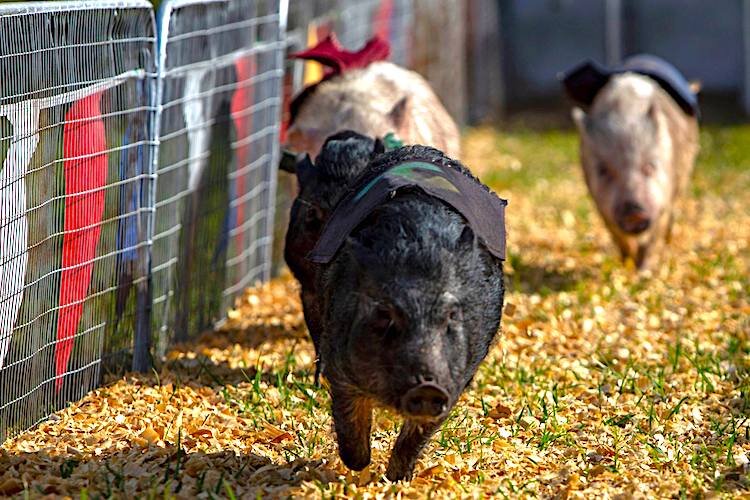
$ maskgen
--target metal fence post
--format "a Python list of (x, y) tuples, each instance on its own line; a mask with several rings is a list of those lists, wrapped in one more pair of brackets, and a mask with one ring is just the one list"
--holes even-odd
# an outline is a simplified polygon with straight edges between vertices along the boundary
[[(278, 181), (278, 166), (280, 154), (280, 135), (283, 110), (283, 75), (279, 90), (281, 100), (277, 107), (275, 120), (279, 126), (277, 132), (277, 140), (273, 141), (273, 147), (271, 165), (272, 170), (269, 189), (268, 220), (266, 231), (266, 236), (273, 242), (265, 248), (264, 257), (265, 265), (263, 273), (263, 280), (269, 280), (273, 276), (274, 266), (274, 246), (273, 241), (275, 233)], [(277, 68), (285, 68), (287, 40), (286, 38), (289, 12), (289, 0), (280, 0), (279, 10), (278, 37), (282, 43), (283, 49), (277, 51)]]
[(622, 39), (623, 35), (622, 30), (622, 0), (606, 0), (605, 9), (605, 44), (606, 64), (613, 65), (619, 63), (622, 57)]
[(460, 126), (466, 123), (466, 91), (467, 87), (466, 72), (466, 2), (451, 0), (414, 0), (414, 40), (412, 61), (414, 69), (426, 78), (451, 115)]
[(470, 74), (469, 91), (469, 120), (473, 123), (495, 121), (502, 117), (505, 105), (505, 85), (501, 62), (503, 55), (503, 40), (500, 21), (501, 11), (498, 0), (469, 0), (468, 7), (468, 24), (467, 28), (469, 39), (467, 50), (469, 54), (468, 61)]
[[(158, 37), (157, 39), (157, 50), (153, 57), (151, 70), (153, 74), (147, 78), (146, 85), (149, 107), (149, 117), (147, 131), (149, 142), (149, 156), (145, 166), (145, 173), (147, 177), (147, 185), (143, 192), (143, 204), (147, 207), (145, 217), (145, 238), (148, 244), (145, 250), (139, 254), (139, 270), (145, 281), (137, 289), (136, 314), (133, 345), (132, 371), (146, 373), (153, 368), (152, 347), (152, 313), (153, 287), (151, 263), (152, 259), (152, 247), (154, 227), (156, 182), (157, 182), (156, 167), (158, 159), (158, 121), (157, 117), (158, 67)], [(155, 14), (152, 9), (151, 14), (152, 23), (157, 29)]]

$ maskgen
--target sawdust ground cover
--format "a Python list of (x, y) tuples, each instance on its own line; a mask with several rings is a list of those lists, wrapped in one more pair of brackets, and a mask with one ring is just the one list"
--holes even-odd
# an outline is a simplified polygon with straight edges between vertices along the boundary
[(465, 141), (466, 163), (508, 200), (509, 259), (506, 266), (508, 287), (501, 336), (466, 393), (421, 459), (412, 482), (392, 484), (383, 479), (384, 467), (399, 425), (394, 415), (380, 410), (375, 419), (373, 463), (362, 473), (347, 472), (337, 456), (326, 391), (312, 386), (313, 353), (304, 328), (295, 284), (288, 276), (246, 292), (223, 331), (205, 333), (197, 342), (175, 349), (157, 373), (117, 378), (0, 447), (0, 495), (98, 497), (193, 497), (382, 496), (588, 496), (661, 497), (748, 493), (750, 442), (750, 303), (748, 299), (750, 255), (750, 126), (709, 128), (702, 133), (702, 151), (690, 195), (680, 204), (672, 250), (661, 269), (641, 276), (617, 262), (614, 249), (587, 196), (577, 164), (576, 138), (571, 132), (479, 129), (469, 132)]

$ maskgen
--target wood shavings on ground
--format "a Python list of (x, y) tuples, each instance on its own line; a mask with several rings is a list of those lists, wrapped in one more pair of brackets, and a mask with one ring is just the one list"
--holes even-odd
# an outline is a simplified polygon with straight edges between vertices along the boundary
[(313, 386), (314, 356), (300, 310), (297, 284), (288, 276), (246, 291), (225, 326), (171, 352), (157, 374), (125, 376), (92, 393), (0, 447), (0, 496), (160, 496), (184, 498), (326, 497), (369, 498), (477, 497), (481, 496), (664, 497), (712, 493), (747, 494), (750, 488), (750, 358), (750, 279), (750, 170), (749, 166), (750, 128), (708, 129), (691, 196), (681, 204), (670, 255), (657, 271), (640, 275), (618, 262), (612, 245), (589, 200), (577, 166), (576, 139), (572, 133), (478, 130), (467, 137), (465, 161), (510, 202), (508, 209), (509, 258), (506, 267), (508, 288), (502, 334), (470, 387), (425, 452), (410, 483), (389, 483), (383, 476), (390, 448), (398, 431), (399, 419), (388, 411), (378, 411), (374, 422), (372, 463), (364, 472), (349, 472), (338, 459), (325, 390)]

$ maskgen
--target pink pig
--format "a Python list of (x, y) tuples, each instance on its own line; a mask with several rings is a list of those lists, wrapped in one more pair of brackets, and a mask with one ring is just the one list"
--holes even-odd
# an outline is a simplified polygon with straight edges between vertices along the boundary
[(285, 147), (298, 153), (305, 152), (316, 158), (326, 138), (342, 130), (350, 130), (372, 137), (383, 137), (392, 131), (404, 144), (419, 144), (435, 147), (454, 159), (460, 156), (460, 137), (458, 127), (424, 78), (417, 73), (383, 60), (388, 54), (389, 48), (386, 41), (375, 38), (358, 52), (346, 52), (333, 37), (329, 37), (316, 47), (296, 56), (321, 61), (330, 68), (328, 76), (321, 83), (305, 90), (293, 105), (293, 117), (288, 130)]
[(587, 114), (580, 108), (573, 108), (573, 118), (580, 133), (580, 155), (587, 185), (591, 195), (624, 260), (632, 259), (638, 269), (651, 268), (658, 262), (666, 244), (670, 239), (676, 200), (686, 191), (699, 147), (698, 126), (696, 117), (685, 112), (665, 90), (653, 79), (640, 74), (625, 72), (611, 77), (596, 95)]

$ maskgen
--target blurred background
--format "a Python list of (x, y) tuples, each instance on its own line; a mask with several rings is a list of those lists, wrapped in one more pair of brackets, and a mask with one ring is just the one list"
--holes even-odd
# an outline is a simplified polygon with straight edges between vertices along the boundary
[[(631, 54), (651, 53), (670, 61), (690, 80), (699, 80), (703, 86), (702, 101), (706, 119), (740, 118), (750, 110), (750, 2), (739, 0), (721, 0), (709, 3), (698, 0), (502, 0), (498, 2), (473, 0), (468, 2), (470, 33), (475, 52), (495, 44), (502, 85), (492, 93), (479, 84), (485, 71), (481, 65), (477, 66), (475, 98), (491, 99), (493, 109), (509, 112), (536, 107), (559, 107), (562, 103), (560, 89), (555, 77), (558, 72), (569, 68), (587, 57), (606, 64), (614, 64)], [(484, 119), (481, 106), (472, 101), (472, 118)], [(495, 32), (485, 25), (487, 16), (494, 18)], [(497, 40), (491, 44), (483, 40), (494, 35)]]
[[(613, 64), (632, 54), (645, 52), (657, 55), (671, 62), (690, 80), (698, 80), (703, 84), (702, 103), (706, 120), (742, 120), (750, 110), (750, 0), (717, 0), (709, 3), (704, 0), (413, 0), (414, 24), (411, 59), (407, 65), (427, 76), (460, 124), (475, 124), (510, 117), (528, 111), (543, 112), (559, 117), (567, 110), (556, 75), (588, 57), (604, 64)], [(348, 5), (362, 6), (362, 0), (291, 0), (290, 5), (290, 28), (301, 27), (303, 19), (324, 16)], [(156, 8), (162, 0), (152, 0)]]

